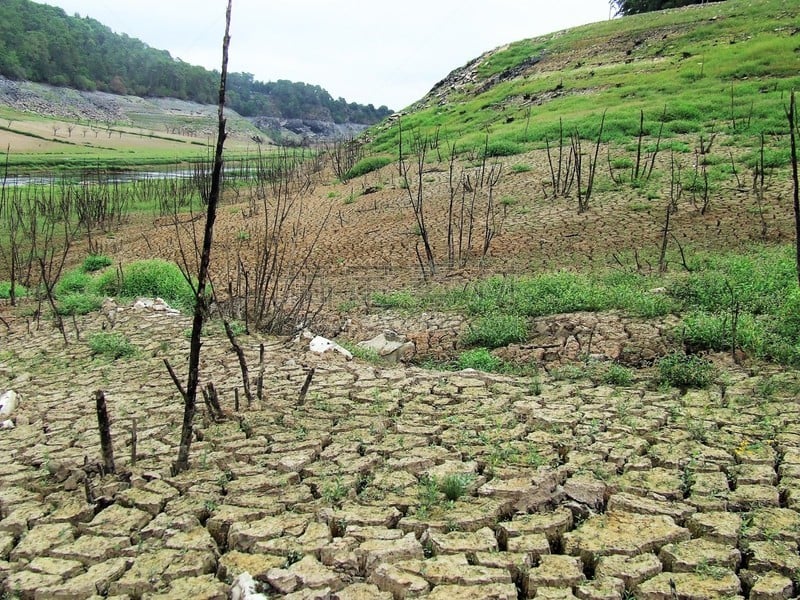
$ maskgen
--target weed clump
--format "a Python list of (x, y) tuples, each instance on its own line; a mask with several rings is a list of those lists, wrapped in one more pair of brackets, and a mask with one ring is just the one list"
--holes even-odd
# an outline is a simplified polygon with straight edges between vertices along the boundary
[(498, 348), (513, 343), (524, 341), (527, 337), (528, 331), (526, 319), (517, 315), (496, 313), (486, 315), (475, 320), (470, 326), (462, 341), (469, 346), (481, 346), (491, 348)]
[[(11, 291), (11, 282), (7, 281), (0, 281), (0, 299), (10, 299)], [(28, 289), (17, 282), (15, 289), (15, 295), (19, 298), (27, 296)]]
[(715, 375), (714, 365), (708, 360), (696, 355), (689, 355), (679, 352), (674, 352), (659, 360), (658, 365), (660, 380), (663, 384), (681, 388), (703, 388), (708, 386), (712, 381)]
[(90, 336), (88, 343), (93, 355), (100, 356), (113, 360), (135, 356), (137, 353), (137, 349), (124, 335), (117, 333), (112, 333), (100, 332)]
[(121, 274), (116, 271), (106, 271), (93, 281), (92, 290), (102, 295), (127, 297), (131, 298), (142, 297), (160, 297), (173, 306), (184, 309), (192, 308), (194, 301), (194, 292), (176, 263), (156, 259), (133, 262), (123, 268)]
[(108, 256), (101, 254), (91, 254), (85, 258), (80, 268), (86, 273), (96, 272), (112, 264), (112, 260)]
[(358, 161), (344, 176), (345, 180), (353, 179), (379, 169), (393, 162), (391, 158), (384, 156), (371, 156)]
[(494, 372), (500, 369), (502, 362), (499, 358), (491, 354), (487, 348), (475, 348), (464, 352), (460, 354), (457, 360), (457, 365), (459, 369), (473, 369), (485, 372)]
[(63, 316), (78, 315), (85, 315), (100, 309), (102, 305), (102, 299), (95, 295), (80, 292), (78, 293), (71, 293), (59, 298), (57, 304), (57, 310), (59, 314)]

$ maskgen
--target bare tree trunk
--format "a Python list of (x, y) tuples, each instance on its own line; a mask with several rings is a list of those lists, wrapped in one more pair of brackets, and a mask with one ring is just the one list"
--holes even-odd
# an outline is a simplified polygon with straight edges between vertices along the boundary
[(799, 285), (800, 283), (800, 205), (797, 158), (797, 149), (796, 134), (797, 126), (795, 92), (792, 91), (790, 99), (790, 107), (787, 116), (789, 121), (790, 131), (792, 172), (793, 182), (793, 202), (795, 222), (796, 236), (795, 244), (796, 246), (796, 267)]
[(227, 70), (232, 0), (228, 0), (226, 15), (226, 24), (222, 50), (222, 64), (220, 80), (218, 107), (218, 131), (211, 185), (208, 202), (202, 250), (195, 293), (195, 302), (190, 347), (189, 365), (186, 392), (184, 396), (184, 412), (178, 457), (173, 469), (176, 474), (189, 468), (189, 453), (193, 431), (193, 422), (195, 413), (198, 387), (202, 329), (207, 313), (206, 287), (208, 280), (213, 232), (220, 192), (223, 163), (223, 151), (226, 135), (224, 110), (226, 91)]

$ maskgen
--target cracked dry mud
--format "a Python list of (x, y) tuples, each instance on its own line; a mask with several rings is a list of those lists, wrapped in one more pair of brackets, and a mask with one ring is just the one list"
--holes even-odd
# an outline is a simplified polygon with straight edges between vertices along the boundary
[[(797, 381), (785, 373), (772, 394), (764, 394), (764, 379), (729, 369), (727, 387), (687, 392), (543, 380), (538, 390), (529, 380), (468, 371), (452, 373), (344, 361), (343, 357), (310, 355), (301, 345), (266, 339), (264, 402), (234, 411), (234, 389), (241, 381), (236, 359), (218, 326), (210, 325), (203, 356), (202, 377), (216, 384), (229, 418), (215, 424), (200, 410), (189, 472), (171, 477), (183, 407), (161, 360), (167, 356), (180, 372), (188, 355), (187, 317), (125, 308), (118, 311), (114, 330), (127, 335), (139, 349), (139, 357), (111, 362), (93, 358), (84, 340), (102, 327), (106, 317), (95, 313), (77, 322), (81, 338), (65, 348), (57, 332), (45, 328), (27, 334), (24, 322), (13, 321), (0, 353), (0, 386), (20, 392), (15, 430), (0, 430), (0, 585), (8, 598), (123, 598), (224, 599), (236, 575), (247, 570), (272, 598), (543, 598), (618, 599), (727, 598), (776, 599), (794, 596), (800, 567), (800, 406), (790, 392)], [(83, 467), (101, 458), (92, 392), (104, 389), (111, 417), (117, 475), (101, 475)], [(259, 338), (242, 336), (252, 373), (256, 370)], [(431, 481), (461, 481), (450, 501)], [(299, 405), (299, 390), (311, 365), (316, 369), (309, 393)], [(138, 438), (136, 463), (131, 462), (131, 429), (135, 420)], [(87, 486), (97, 502), (87, 504)]]

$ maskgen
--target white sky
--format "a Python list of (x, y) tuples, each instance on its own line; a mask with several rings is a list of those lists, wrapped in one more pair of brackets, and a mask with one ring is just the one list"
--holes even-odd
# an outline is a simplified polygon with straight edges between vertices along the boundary
[[(320, 85), (334, 97), (398, 110), (423, 97), (442, 77), (485, 51), (510, 42), (609, 18), (608, 0), (403, 0), (397, 3), (378, 0), (233, 0), (229, 71), (252, 73), (258, 81), (284, 79)], [(93, 17), (118, 33), (125, 33), (185, 61), (219, 70), (226, 0), (36, 0), (63, 8), (67, 14)]]

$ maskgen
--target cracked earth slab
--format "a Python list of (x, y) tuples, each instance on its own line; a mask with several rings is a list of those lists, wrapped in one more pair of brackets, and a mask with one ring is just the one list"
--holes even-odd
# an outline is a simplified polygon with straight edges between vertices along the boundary
[[(103, 326), (102, 314), (76, 320), (81, 336), (65, 348), (59, 334), (44, 327), (28, 334), (24, 324), (14, 323), (0, 353), (0, 387), (21, 393), (15, 429), (0, 431), (0, 450), (7, 459), (0, 467), (0, 585), (8, 598), (79, 598), (97, 596), (140, 598), (226, 598), (233, 579), (248, 571), (268, 598), (627, 598), (787, 598), (795, 595), (800, 563), (800, 415), (795, 374), (783, 373), (774, 396), (758, 395), (759, 377), (736, 371), (723, 394), (714, 388), (686, 393), (543, 379), (535, 391), (529, 380), (469, 371), (452, 373), (351, 362), (337, 356), (317, 356), (292, 343), (241, 336), (252, 371), (265, 342), (264, 396), (257, 405), (234, 408), (234, 390), (242, 384), (236, 359), (222, 335), (210, 331), (204, 347), (203, 378), (218, 388), (226, 416), (222, 423), (199, 411), (189, 472), (171, 476), (182, 415), (181, 400), (163, 366), (163, 357), (180, 366), (188, 352), (187, 317), (121, 309), (114, 327), (141, 350), (136, 358), (109, 362), (91, 356), (83, 340)], [(95, 389), (104, 389), (110, 411), (117, 475), (99, 472), (99, 438), (91, 398)], [(300, 403), (299, 391), (310, 367), (316, 370), (308, 395)], [(137, 433), (136, 454), (131, 454), (134, 422)]]

